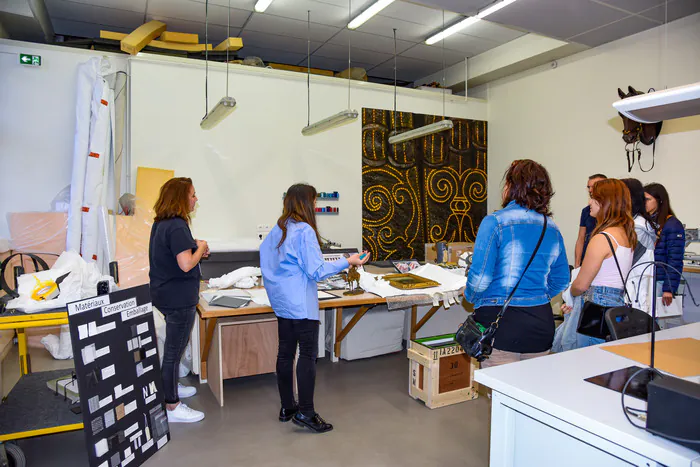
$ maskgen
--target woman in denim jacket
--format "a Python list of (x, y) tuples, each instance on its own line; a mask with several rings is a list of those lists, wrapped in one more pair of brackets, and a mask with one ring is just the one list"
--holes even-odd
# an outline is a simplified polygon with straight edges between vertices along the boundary
[[(591, 215), (596, 218), (597, 224), (592, 234), (588, 249), (579, 273), (572, 283), (570, 290), (574, 306), (562, 305), (562, 311), (569, 315), (562, 327), (562, 331), (566, 337), (563, 341), (563, 349), (558, 349), (556, 345), (554, 350), (569, 350), (604, 343), (602, 339), (582, 335), (575, 332), (583, 304), (587, 301), (603, 306), (610, 307), (624, 305), (624, 281), (632, 266), (634, 250), (637, 242), (637, 237), (633, 218), (630, 191), (622, 181), (615, 179), (608, 179), (599, 182), (594, 186), (589, 203), (591, 207)], [(619, 271), (609, 243), (606, 236), (610, 239), (619, 265)]]
[[(544, 216), (551, 216), (550, 201), (554, 194), (548, 173), (544, 167), (531, 160), (515, 160), (505, 174), (502, 201), (503, 209), (486, 216), (479, 227), (465, 293), (466, 300), (474, 304), (476, 321), (486, 327), (491, 325), (525, 268), (537, 244), (543, 228)], [(484, 368), (536, 357), (547, 354), (552, 345), (555, 327), (550, 300), (565, 289), (569, 281), (569, 270), (563, 238), (557, 226), (549, 219), (541, 246), (519, 285), (495, 333), (493, 354), (480, 365)]]

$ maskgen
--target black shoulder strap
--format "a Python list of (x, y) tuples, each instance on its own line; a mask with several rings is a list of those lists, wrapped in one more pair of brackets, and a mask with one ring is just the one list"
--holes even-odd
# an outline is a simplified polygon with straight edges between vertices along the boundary
[(630, 304), (632, 303), (631, 299), (629, 295), (625, 286), (626, 282), (624, 275), (622, 273), (616, 254), (615, 250), (609, 237), (610, 234), (605, 232), (601, 232), (606, 239), (610, 247), (616, 265), (622, 281), (624, 291)]
[(13, 257), (18, 256), (26, 255), (30, 257), (35, 267), (35, 272), (38, 272), (42, 270), (48, 270), (49, 268), (48, 264), (43, 259), (36, 255), (29, 253), (14, 253), (6, 258), (0, 265), (0, 289), (6, 292), (6, 294), (13, 298), (17, 298), (19, 296), (7, 283), (5, 277), (5, 271), (10, 262)]
[(547, 226), (548, 225), (547, 216), (543, 215), (543, 228), (537, 244), (523, 272), (514, 287), (511, 291), (503, 306), (501, 310), (497, 316), (497, 321), (502, 317), (509, 304), (513, 297), (518, 287), (524, 276), (534, 259), (541, 245), (546, 232)]

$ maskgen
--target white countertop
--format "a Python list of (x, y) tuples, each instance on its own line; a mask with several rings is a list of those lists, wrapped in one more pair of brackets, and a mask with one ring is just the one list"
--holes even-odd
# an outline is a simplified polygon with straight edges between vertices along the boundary
[[(497, 367), (475, 371), (476, 381), (496, 391), (613, 442), (666, 465), (690, 465), (692, 461), (700, 459), (699, 453), (634, 427), (627, 421), (622, 410), (620, 393), (586, 382), (586, 378), (634, 365), (644, 366), (634, 361), (603, 350), (599, 347), (624, 343), (650, 342), (650, 335), (645, 335), (606, 344), (598, 347), (590, 347)], [(700, 338), (700, 322), (655, 333), (658, 340), (686, 337)], [(628, 396), (624, 399), (627, 406), (637, 408), (646, 408), (646, 403)], [(700, 382), (700, 377), (686, 378), (695, 382)], [(642, 423), (633, 417), (634, 422)]]

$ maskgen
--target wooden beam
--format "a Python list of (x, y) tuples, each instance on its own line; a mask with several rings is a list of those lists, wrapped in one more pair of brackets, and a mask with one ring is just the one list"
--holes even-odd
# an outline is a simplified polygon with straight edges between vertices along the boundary
[[(275, 69), (281, 70), (298, 72), (307, 73), (307, 67), (289, 65), (272, 63), (268, 63), (269, 67)], [(335, 74), (333, 71), (314, 68), (311, 68), (310, 72), (313, 74), (333, 77)]]
[(132, 55), (136, 54), (152, 41), (163, 33), (166, 29), (166, 24), (159, 21), (153, 20), (140, 26), (121, 40), (121, 50)]
[(230, 37), (225, 40), (216, 46), (213, 50), (216, 51), (237, 51), (243, 47), (243, 43), (242, 38), (236, 37)]
[(414, 337), (417, 333), (427, 322), (441, 307), (440, 305), (438, 306), (433, 306), (415, 326), (415, 329), (412, 329), (412, 334)]
[(167, 42), (171, 42), (189, 44), (199, 44), (199, 38), (198, 34), (183, 33), (179, 32), (165, 31), (160, 35), (160, 40)]
[[(157, 40), (152, 40), (145, 46), (168, 50), (174, 50), (192, 52), (201, 52), (205, 50), (205, 44), (188, 44), (168, 42)], [(102, 39), (116, 40), (120, 41), (127, 37), (127, 34), (103, 30), (99, 32)], [(207, 48), (212, 51), (212, 46), (210, 43)]]

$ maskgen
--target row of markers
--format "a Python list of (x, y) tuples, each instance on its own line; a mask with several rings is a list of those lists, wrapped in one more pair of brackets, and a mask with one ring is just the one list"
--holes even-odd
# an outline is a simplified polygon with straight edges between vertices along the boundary
[[(317, 193), (317, 199), (338, 200), (339, 198), (339, 192), (335, 191), (336, 192), (323, 192)], [(283, 199), (286, 195), (286, 191), (283, 195)]]
[(314, 211), (318, 214), (324, 213), (322, 214), (338, 214), (339, 212), (339, 208), (335, 207), (328, 206), (326, 207), (316, 207)]

